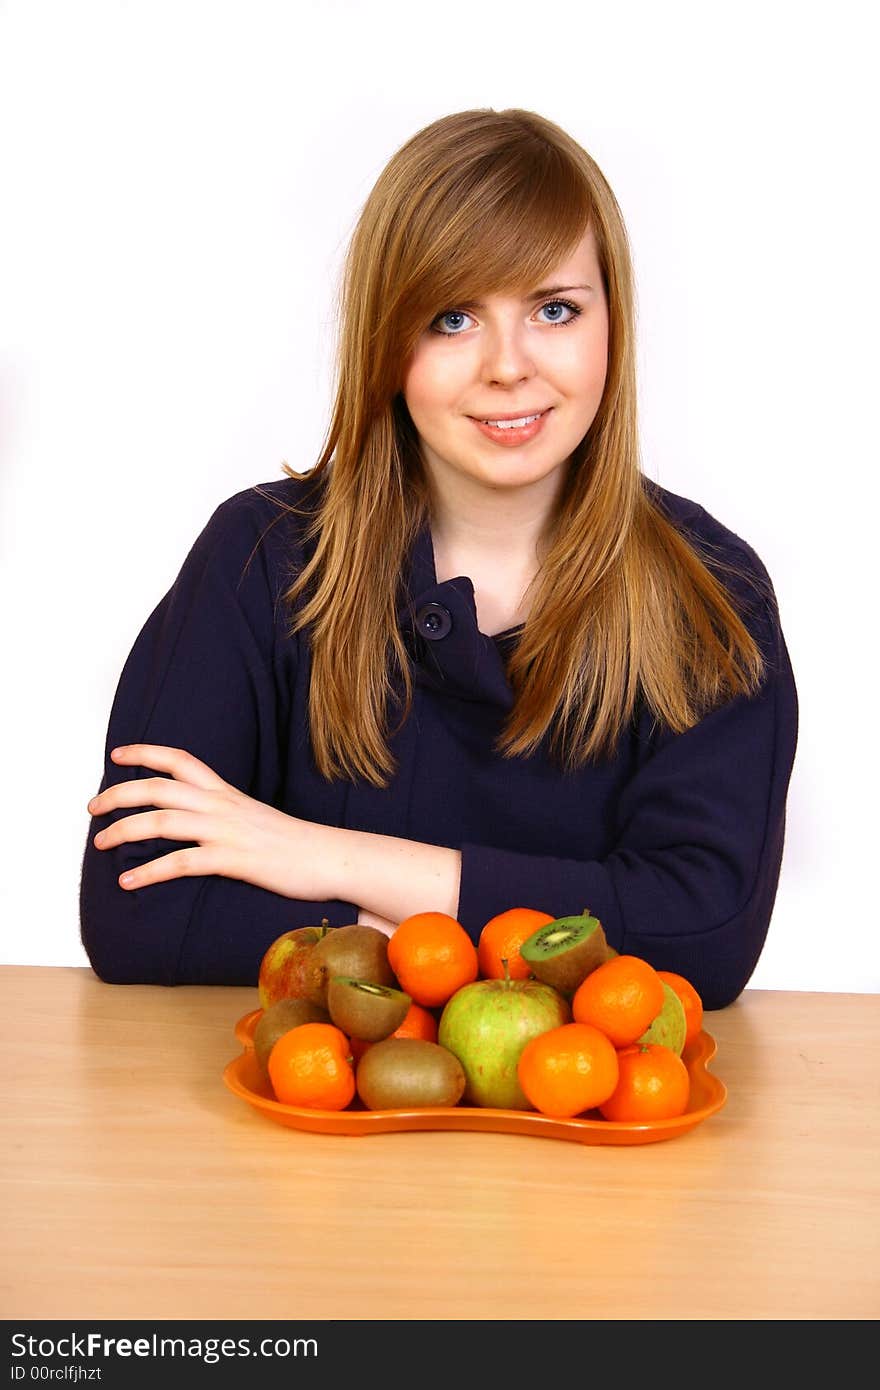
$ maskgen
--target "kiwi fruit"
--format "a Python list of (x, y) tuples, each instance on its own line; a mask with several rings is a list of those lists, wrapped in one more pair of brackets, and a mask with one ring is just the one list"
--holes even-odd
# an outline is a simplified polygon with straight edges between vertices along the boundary
[(372, 1110), (417, 1107), (455, 1107), (463, 1095), (466, 1082), (465, 1073), (457, 1057), (441, 1045), (426, 1040), (389, 1037), (374, 1044), (365, 1052), (357, 1066), (356, 1079), (357, 1093), (367, 1109)]
[(607, 959), (608, 945), (601, 922), (585, 908), (582, 914), (559, 918), (539, 928), (520, 946), (520, 954), (528, 964), (533, 975), (541, 981), (552, 986), (567, 998), (571, 997), (584, 979)]
[(411, 997), (401, 990), (367, 981), (335, 976), (329, 980), (327, 990), (327, 1005), (331, 1021), (349, 1037), (371, 1042), (382, 1040), (395, 1032), (405, 1018), (411, 1003)]
[(331, 929), (312, 949), (304, 991), (305, 997), (322, 1007), (327, 1008), (327, 990), (330, 979), (336, 976), (367, 981), (375, 984), (397, 988), (398, 982), (388, 961), (388, 937), (378, 929), (364, 924), (353, 924)]
[(295, 1027), (305, 1023), (316, 1022), (327, 1023), (331, 1021), (327, 1010), (300, 997), (279, 1000), (264, 1011), (255, 1026), (253, 1034), (254, 1053), (261, 1071), (268, 1076), (268, 1056), (277, 1039)]

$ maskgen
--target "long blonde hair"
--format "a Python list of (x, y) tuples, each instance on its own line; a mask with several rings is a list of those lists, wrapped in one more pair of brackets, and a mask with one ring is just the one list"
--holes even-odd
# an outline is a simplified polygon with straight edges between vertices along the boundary
[(496, 752), (505, 758), (532, 754), (548, 734), (551, 754), (569, 770), (612, 754), (641, 697), (659, 722), (680, 733), (727, 697), (756, 690), (764, 670), (762, 656), (723, 584), (652, 499), (640, 467), (637, 431), (634, 283), (627, 233), (615, 196), (592, 157), (558, 126), (531, 111), (479, 109), (447, 115), (414, 134), (389, 160), (365, 202), (348, 249), (341, 286), (341, 316), (333, 413), (319, 460), (305, 473), (281, 464), (290, 478), (320, 482), (318, 505), (301, 509), (314, 550), (283, 596), (290, 609), (290, 635), (307, 626), (312, 654), (309, 718), (315, 764), (325, 777), (358, 777), (386, 787), (397, 766), (388, 746), (393, 702), (402, 723), (411, 709), (413, 680), (398, 621), (400, 577), (417, 531), (430, 521), (429, 500), (416, 432), (402, 395), (405, 366), (426, 325), (454, 303), (534, 286), (575, 247), (589, 227), (594, 233), (610, 317), (605, 391), (595, 419), (570, 461), (548, 552), (535, 582), (529, 614), (506, 668), (516, 700), (496, 743)]

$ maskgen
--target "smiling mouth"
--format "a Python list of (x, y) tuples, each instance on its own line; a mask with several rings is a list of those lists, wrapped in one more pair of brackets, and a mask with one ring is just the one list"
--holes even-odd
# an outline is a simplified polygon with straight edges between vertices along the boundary
[(506, 429), (522, 428), (532, 423), (549, 411), (545, 410), (530, 414), (513, 417), (498, 417), (494, 418), (472, 417), (480, 422), (495, 428)]

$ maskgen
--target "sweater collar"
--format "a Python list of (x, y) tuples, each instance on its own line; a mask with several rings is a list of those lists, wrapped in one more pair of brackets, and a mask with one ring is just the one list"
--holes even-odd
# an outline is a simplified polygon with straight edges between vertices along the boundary
[(473, 583), (468, 576), (460, 576), (438, 583), (430, 527), (426, 523), (417, 535), (411, 551), (405, 599), (398, 608), (398, 618), (416, 682), (448, 696), (496, 706), (508, 712), (513, 707), (514, 693), (506, 673), (504, 657), (514, 645), (520, 629), (516, 627), (491, 637), (479, 630)]

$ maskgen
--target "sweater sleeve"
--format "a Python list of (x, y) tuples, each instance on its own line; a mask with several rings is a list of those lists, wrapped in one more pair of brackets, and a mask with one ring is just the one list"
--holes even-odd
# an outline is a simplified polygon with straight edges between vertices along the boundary
[[(258, 545), (265, 520), (243, 493), (219, 506), (190, 551), (173, 586), (147, 619), (124, 665), (111, 710), (100, 790), (123, 780), (161, 775), (151, 769), (117, 766), (108, 755), (118, 744), (147, 743), (186, 748), (239, 791), (278, 807), (284, 761), (275, 665), (275, 605), (265, 547)], [(218, 876), (186, 877), (127, 891), (118, 882), (121, 872), (183, 847), (182, 842), (159, 839), (126, 843), (103, 852), (92, 843), (97, 830), (136, 811), (129, 806), (91, 819), (82, 865), (80, 892), (81, 939), (93, 969), (101, 979), (113, 983), (254, 985), (264, 949), (282, 932), (327, 918), (334, 927), (356, 920), (357, 907), (348, 903), (292, 900), (243, 881)]]
[(769, 927), (782, 860), (786, 798), (797, 742), (798, 704), (795, 683), (770, 582), (769, 594), (757, 623), (749, 625), (766, 661), (765, 674), (756, 694), (732, 698), (685, 732), (649, 739), (644, 718), (639, 730), (648, 752), (619, 798), (611, 850), (603, 859), (568, 859), (522, 854), (478, 844), (463, 845), (459, 919), (476, 939), (483, 924), (514, 901), (534, 903), (539, 884), (541, 908), (557, 917), (589, 910), (601, 919), (610, 945), (620, 952), (642, 956), (658, 968), (682, 973), (697, 988), (707, 1009), (724, 1008), (740, 994), (757, 964)]

